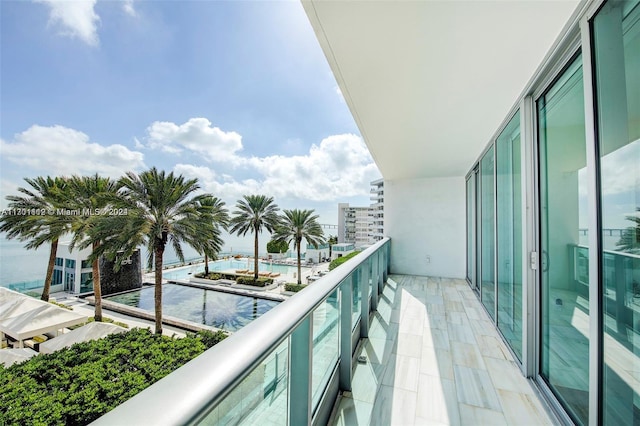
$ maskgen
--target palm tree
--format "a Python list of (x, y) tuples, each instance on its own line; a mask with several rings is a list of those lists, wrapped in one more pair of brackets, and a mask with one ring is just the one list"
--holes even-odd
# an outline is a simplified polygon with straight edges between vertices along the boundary
[(235, 233), (239, 236), (245, 236), (250, 230), (254, 235), (254, 280), (258, 281), (258, 235), (264, 228), (272, 234), (279, 223), (279, 217), (277, 213), (279, 209), (274, 202), (273, 197), (268, 197), (264, 195), (245, 195), (243, 200), (238, 200), (236, 206), (237, 210), (233, 214), (231, 221), (231, 234)]
[(197, 250), (205, 248), (205, 252), (213, 253), (212, 243), (206, 243), (219, 239), (211, 208), (207, 207), (209, 194), (193, 196), (194, 192), (200, 189), (197, 179), (186, 179), (181, 175), (167, 174), (154, 168), (139, 174), (128, 172), (119, 182), (121, 202), (118, 206), (126, 210), (128, 214), (105, 217), (97, 229), (98, 235), (106, 236), (110, 230), (117, 229), (117, 234), (104, 239), (98, 254), (103, 253), (110, 259), (115, 261), (116, 268), (141, 245), (145, 244), (148, 249), (148, 268), (155, 267), (155, 334), (162, 334), (162, 280), (163, 258), (166, 245), (170, 244), (180, 260), (185, 261), (181, 244), (186, 243)]
[[(69, 180), (69, 187), (67, 203), (73, 205), (75, 209), (80, 209), (84, 213), (73, 217), (72, 231), (73, 235), (70, 246), (70, 251), (77, 247), (81, 249), (92, 246), (92, 253), (97, 252), (103, 238), (101, 235), (97, 235), (93, 230), (97, 225), (97, 221), (103, 220), (102, 214), (109, 205), (110, 201), (115, 197), (118, 188), (117, 182), (107, 177), (101, 177), (97, 174), (90, 176), (72, 176)], [(95, 303), (95, 321), (102, 322), (102, 306), (99, 258), (91, 255), (93, 288)]]
[(290, 243), (292, 240), (297, 251), (297, 265), (298, 269), (297, 278), (297, 284), (301, 286), (301, 244), (303, 237), (308, 244), (317, 248), (319, 244), (324, 244), (323, 231), (317, 220), (319, 216), (313, 214), (315, 210), (301, 210), (296, 209), (292, 210), (284, 210), (280, 226), (278, 226), (273, 236), (274, 240)]
[(46, 243), (50, 243), (50, 252), (43, 290), (41, 297), (43, 301), (48, 301), (59, 239), (70, 230), (71, 217), (60, 212), (60, 201), (67, 187), (67, 181), (65, 177), (49, 177), (25, 178), (31, 189), (21, 188), (17, 190), (26, 196), (7, 196), (9, 210), (21, 214), (8, 214), (0, 217), (0, 232), (5, 232), (8, 239), (17, 238), (20, 242), (28, 241), (24, 248), (28, 249), (36, 249)]
[(203, 241), (203, 245), (196, 248), (198, 252), (204, 254), (205, 268), (205, 277), (209, 276), (209, 258), (215, 259), (222, 248), (223, 242), (221, 235), (220, 228), (227, 230), (229, 225), (229, 219), (228, 210), (224, 207), (225, 203), (217, 197), (211, 196), (203, 197), (200, 201), (200, 206), (209, 209), (216, 230), (215, 234), (215, 238), (209, 241)]
[(638, 208), (635, 216), (626, 216), (626, 219), (632, 222), (636, 226), (631, 226), (624, 229), (622, 232), (620, 240), (616, 244), (618, 249), (621, 251), (631, 253), (640, 253), (640, 208)]

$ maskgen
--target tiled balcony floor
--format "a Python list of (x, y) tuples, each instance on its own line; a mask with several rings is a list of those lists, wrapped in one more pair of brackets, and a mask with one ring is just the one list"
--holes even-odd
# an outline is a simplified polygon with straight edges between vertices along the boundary
[(393, 275), (389, 278), (370, 329), (369, 338), (363, 341), (358, 354), (367, 356), (367, 363), (355, 365), (352, 393), (343, 395), (332, 424), (348, 426), (361, 425), (548, 425), (553, 423), (528, 381), (522, 376), (511, 355), (473, 292), (463, 280)]

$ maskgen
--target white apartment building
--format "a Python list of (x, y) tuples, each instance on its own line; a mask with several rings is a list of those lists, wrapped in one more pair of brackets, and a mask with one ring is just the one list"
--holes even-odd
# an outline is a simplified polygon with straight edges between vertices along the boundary
[(370, 206), (370, 231), (369, 235), (371, 244), (381, 240), (384, 235), (384, 179), (380, 178), (371, 182), (370, 198), (372, 202)]
[(347, 203), (339, 203), (338, 208), (338, 243), (350, 243), (355, 245), (355, 247), (360, 248), (371, 244), (370, 233), (371, 224), (370, 207), (357, 207), (351, 206)]

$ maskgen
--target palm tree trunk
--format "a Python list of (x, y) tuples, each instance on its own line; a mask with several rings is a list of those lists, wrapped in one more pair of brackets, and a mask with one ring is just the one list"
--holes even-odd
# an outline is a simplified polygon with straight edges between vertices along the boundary
[(155, 334), (162, 334), (162, 276), (163, 258), (164, 246), (160, 240), (155, 243), (155, 301)]
[(205, 265), (205, 278), (207, 278), (209, 274), (208, 259), (208, 257), (205, 253), (204, 257)]
[[(100, 275), (99, 262), (96, 258), (92, 263), (93, 287), (95, 303), (95, 314), (94, 318), (96, 322), (102, 322), (102, 305), (101, 286)], [(100, 244), (99, 242), (94, 242), (92, 249), (94, 253), (95, 253)]]
[(41, 300), (45, 301), (49, 301), (51, 283), (52, 281), (53, 272), (57, 253), (58, 239), (56, 239), (51, 242), (49, 259), (44, 285), (43, 291), (41, 296)]
[(258, 230), (254, 229), (255, 238), (254, 239), (254, 281), (258, 281), (258, 245), (259, 247), (258, 240)]
[(300, 248), (301, 240), (299, 241), (296, 240), (297, 252), (297, 267), (298, 275), (297, 284), (301, 286), (302, 281), (301, 280), (301, 255)]

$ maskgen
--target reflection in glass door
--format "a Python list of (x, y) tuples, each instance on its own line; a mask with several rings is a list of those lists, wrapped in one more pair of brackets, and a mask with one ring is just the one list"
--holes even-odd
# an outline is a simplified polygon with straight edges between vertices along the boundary
[(522, 360), (522, 258), (521, 175), (520, 116), (517, 112), (497, 139), (495, 144), (496, 154), (496, 187), (497, 201), (496, 205), (497, 225), (496, 235), (497, 241), (497, 306), (498, 314), (497, 323), (498, 327), (518, 358)]
[(599, 196), (600, 206), (602, 251), (600, 255), (600, 276), (602, 280), (603, 336), (602, 384), (603, 388), (603, 420), (606, 425), (640, 425), (640, 77), (640, 0), (607, 2), (595, 17), (593, 24), (598, 128), (599, 168), (601, 190)]
[(577, 57), (559, 78), (537, 101), (539, 146), (540, 194), (540, 244), (542, 256), (541, 287), (541, 355), (540, 374), (577, 423), (588, 424), (589, 410), (589, 313), (588, 286), (576, 273), (578, 266), (586, 264), (586, 235), (581, 242), (581, 229), (587, 228), (586, 166), (586, 153), (584, 107), (584, 93), (581, 57)]
[(481, 301), (491, 316), (495, 321), (495, 186), (494, 172), (495, 172), (494, 148), (492, 145), (484, 155), (480, 162), (480, 172), (479, 176), (480, 184), (479, 196), (480, 208), (480, 269), (479, 273), (480, 277)]
[(467, 260), (466, 277), (472, 288), (477, 289), (476, 258), (476, 182), (476, 171), (473, 171), (468, 177), (466, 181), (466, 187), (467, 225)]

